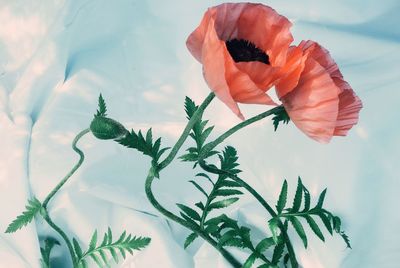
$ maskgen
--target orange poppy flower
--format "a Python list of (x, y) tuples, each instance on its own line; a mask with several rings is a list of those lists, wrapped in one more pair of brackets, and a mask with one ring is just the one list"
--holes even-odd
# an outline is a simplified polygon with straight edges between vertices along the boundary
[[(350, 129), (358, 122), (359, 112), (362, 107), (362, 102), (355, 94), (351, 87), (344, 79), (337, 65), (331, 57), (328, 51), (313, 41), (302, 41), (298, 47), (291, 47), (289, 52), (301, 49), (304, 53), (301, 62), (288, 75), (291, 79), (284, 79), (276, 85), (276, 91), (286, 110), (290, 118), (298, 128), (311, 138), (320, 142), (328, 143), (333, 136), (345, 136)], [(292, 80), (298, 80), (298, 84), (294, 86)]]
[(278, 14), (275, 10), (262, 4), (240, 3), (226, 3), (208, 9), (199, 25), (187, 40), (187, 46), (192, 55), (203, 65), (203, 72), (206, 82), (219, 99), (225, 103), (240, 118), (244, 118), (237, 103), (274, 105), (273, 100), (265, 93), (290, 71), (294, 71), (294, 65), (287, 65), (290, 60), (292, 63), (301, 59), (302, 50), (295, 50), (290, 54), (291, 58), (287, 59), (289, 47), (293, 39), (289, 29), (291, 25), (287, 18)]

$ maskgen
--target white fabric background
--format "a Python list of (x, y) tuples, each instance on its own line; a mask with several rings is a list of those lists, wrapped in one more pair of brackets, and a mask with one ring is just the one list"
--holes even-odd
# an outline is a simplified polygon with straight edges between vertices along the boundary
[[(77, 156), (70, 147), (73, 137), (88, 125), (96, 108), (98, 94), (102, 92), (108, 103), (109, 115), (136, 129), (152, 126), (156, 136), (162, 136), (164, 145), (172, 145), (184, 127), (183, 101), (186, 94), (199, 102), (210, 92), (202, 78), (201, 67), (191, 56), (185, 46), (186, 37), (198, 24), (206, 8), (222, 1), (134, 0), (41, 1), (0, 0), (0, 230), (5, 230), (7, 225), (23, 210), (28, 197), (35, 196), (42, 200), (77, 161)], [(308, 268), (333, 267), (398, 267), (400, 256), (398, 228), (400, 221), (398, 210), (400, 182), (397, 167), (400, 156), (399, 113), (400, 81), (400, 36), (399, 19), (400, 5), (397, 0), (287, 1), (263, 1), (294, 22), (293, 32), (297, 45), (303, 38), (316, 40), (330, 50), (345, 76), (364, 102), (359, 123), (346, 138), (336, 138), (328, 145), (321, 145), (309, 139), (290, 123), (274, 133), (270, 121), (266, 120), (236, 134), (227, 142), (238, 149), (244, 178), (270, 201), (275, 202), (284, 177), (293, 193), (299, 174), (314, 196), (328, 186), (327, 207), (342, 217), (344, 226), (351, 239), (353, 250), (347, 250), (338, 236), (328, 237), (326, 244), (312, 238), (308, 250), (303, 249), (297, 238), (293, 235), (300, 265)], [(213, 249), (198, 241), (186, 251), (181, 247), (188, 231), (159, 217), (147, 215), (139, 211), (147, 211), (158, 215), (144, 197), (144, 180), (149, 164), (148, 158), (110, 142), (101, 142), (88, 135), (79, 142), (88, 159), (51, 203), (50, 211), (55, 221), (86, 246), (94, 229), (104, 232), (109, 225), (117, 234), (125, 229), (131, 233), (153, 237), (151, 245), (116, 267), (228, 267)], [(39, 267), (39, 237), (55, 234), (44, 223), (37, 221), (15, 234), (0, 234), (0, 267)], [(193, 204), (199, 196), (187, 182), (193, 174), (189, 165), (176, 162), (162, 173), (162, 180), (155, 183), (155, 194), (172, 209), (177, 201)], [(267, 230), (264, 212), (249, 196), (230, 212), (260, 232)], [(214, 136), (238, 122), (237, 118), (216, 99), (205, 114), (217, 127)], [(56, 267), (69, 267), (66, 248), (56, 247), (54, 253)], [(242, 107), (247, 118), (266, 107)]]

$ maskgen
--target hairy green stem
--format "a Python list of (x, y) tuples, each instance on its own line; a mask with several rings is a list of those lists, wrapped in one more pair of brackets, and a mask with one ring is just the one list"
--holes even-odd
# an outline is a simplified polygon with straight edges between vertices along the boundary
[(160, 163), (158, 167), (159, 171), (161, 170), (170, 164), (187, 138), (191, 131), (191, 130), (196, 122), (200, 119), (206, 107), (208, 106), (215, 96), (215, 95), (212, 91), (206, 98), (203, 102), (198, 108), (193, 115), (189, 121), (180, 137), (176, 143), (171, 150), (168, 156)]
[(65, 242), (68, 248), (72, 261), (73, 266), (74, 268), (77, 267), (78, 264), (77, 259), (74, 252), (72, 244), (68, 237), (62, 229), (57, 225), (53, 222), (49, 215), (47, 210), (44, 210), (44, 215), (42, 215), (44, 219), (49, 225), (52, 228), (58, 233), (59, 233)]
[(204, 146), (204, 149), (198, 159), (202, 159), (206, 154), (233, 134), (240, 130), (241, 129), (253, 123), (263, 119), (269, 116), (274, 114), (280, 110), (283, 109), (283, 106), (278, 106), (259, 114), (244, 121), (238, 124), (231, 128), (216, 139), (213, 141), (209, 143)]
[(86, 129), (82, 131), (74, 138), (74, 139), (72, 143), (72, 148), (75, 152), (79, 154), (80, 158), (78, 162), (75, 165), (69, 172), (57, 185), (48, 195), (44, 201), (42, 207), (43, 205), (43, 208), (47, 209), (47, 206), (50, 201), (54, 196), (60, 189), (68, 180), (81, 165), (83, 163), (84, 159), (84, 155), (83, 153), (76, 145), (80, 138), (89, 132), (90, 132), (90, 129)]
[(221, 253), (224, 257), (234, 268), (238, 268), (242, 267), (241, 263), (237, 260), (226, 250), (218, 245), (218, 243), (207, 234), (203, 231), (197, 226), (177, 216), (163, 207), (157, 200), (154, 196), (152, 192), (152, 184), (154, 180), (155, 176), (154, 177), (155, 171), (153, 166), (149, 172), (145, 184), (145, 191), (148, 199), (153, 206), (155, 208), (161, 213), (168, 218), (189, 229), (201, 237)]
[(42, 215), (44, 219), (49, 225), (51, 227), (61, 236), (67, 245), (72, 259), (73, 267), (77, 267), (78, 263), (74, 252), (72, 244), (67, 235), (63, 232), (61, 228), (54, 223), (50, 217), (49, 213), (47, 209), (48, 204), (54, 196), (68, 180), (81, 165), (84, 160), (84, 155), (82, 151), (77, 147), (77, 142), (86, 134), (91, 131), (89, 129), (85, 129), (79, 133), (74, 139), (72, 143), (72, 149), (79, 154), (80, 157), (77, 164), (72, 168), (69, 172), (56, 186), (48, 195), (44, 201), (42, 205), (44, 215)]

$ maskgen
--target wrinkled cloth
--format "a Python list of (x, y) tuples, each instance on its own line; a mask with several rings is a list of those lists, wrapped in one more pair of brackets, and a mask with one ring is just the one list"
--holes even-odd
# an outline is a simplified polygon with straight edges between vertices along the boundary
[[(185, 94), (200, 103), (210, 91), (203, 78), (200, 64), (192, 58), (185, 46), (185, 40), (197, 25), (208, 6), (219, 5), (222, 1), (127, 1), (40, 1), (2, 0), (0, 6), (0, 229), (5, 230), (8, 224), (23, 211), (27, 198), (35, 196), (41, 201), (74, 165), (79, 157), (71, 150), (71, 142), (78, 132), (88, 127), (97, 106), (98, 94), (102, 93), (107, 102), (109, 115), (135, 130), (152, 127), (155, 136), (162, 136), (165, 147), (173, 145), (186, 123), (183, 107)], [(400, 140), (398, 120), (400, 61), (400, 29), (398, 25), (399, 4), (397, 0), (373, 1), (272, 1), (264, 2), (292, 20), (295, 44), (308, 39), (315, 40), (329, 50), (341, 69), (343, 75), (364, 102), (359, 121), (346, 138), (336, 138), (328, 145), (319, 144), (303, 135), (292, 123), (280, 127), (274, 133), (271, 121), (266, 119), (235, 134), (225, 144), (234, 145), (238, 150), (243, 178), (273, 205), (277, 199), (283, 179), (288, 179), (290, 193), (294, 193), (297, 176), (301, 177), (314, 199), (327, 186), (326, 207), (343, 218), (343, 227), (351, 238), (353, 250), (346, 250), (340, 237), (326, 234), (327, 242), (322, 244), (306, 227), (310, 242), (306, 250), (295, 233), (291, 232), (300, 265), (307, 268), (399, 267), (400, 251), (398, 228), (400, 219), (397, 206), (400, 202), (398, 160), (400, 156)], [(87, 156), (84, 164), (49, 204), (50, 214), (71, 238), (75, 237), (86, 248), (95, 229), (102, 234), (109, 225), (117, 235), (124, 230), (135, 235), (151, 236), (152, 241), (148, 248), (134, 254), (114, 267), (161, 267), (165, 268), (210, 267), (230, 267), (217, 252), (199, 239), (185, 251), (182, 245), (189, 231), (172, 222), (168, 222), (151, 207), (144, 195), (144, 182), (150, 163), (147, 157), (114, 143), (96, 140), (92, 135), (85, 135), (78, 144)], [(38, 220), (13, 234), (0, 233), (0, 267), (40, 267), (39, 242), (48, 235), (60, 239), (45, 223)], [(190, 165), (176, 161), (161, 173), (161, 180), (154, 183), (155, 196), (166, 206), (177, 213), (175, 203), (193, 204), (203, 197), (187, 182), (195, 174)], [(259, 239), (265, 234), (267, 213), (247, 194), (240, 203), (225, 211), (253, 229), (254, 238)], [(240, 120), (216, 98), (204, 114), (215, 126), (214, 138)], [(68, 251), (65, 246), (57, 246), (52, 253), (54, 267), (70, 267)], [(246, 115), (253, 115), (265, 110), (266, 106), (240, 105)]]

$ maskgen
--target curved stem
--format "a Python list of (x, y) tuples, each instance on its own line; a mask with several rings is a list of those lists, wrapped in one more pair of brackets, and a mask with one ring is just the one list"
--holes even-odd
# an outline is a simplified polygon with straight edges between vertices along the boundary
[(73, 150), (79, 154), (80, 158), (77, 163), (70, 171), (56, 186), (48, 195), (44, 201), (42, 205), (43, 210), (42, 211), (42, 215), (45, 221), (61, 236), (67, 245), (70, 254), (72, 259), (73, 267), (77, 267), (78, 263), (74, 252), (72, 244), (68, 237), (61, 228), (54, 223), (50, 217), (49, 213), (47, 209), (48, 204), (54, 196), (68, 180), (81, 165), (84, 160), (84, 155), (82, 151), (77, 147), (77, 142), (86, 134), (91, 131), (89, 129), (85, 129), (79, 133), (73, 140), (72, 145)]
[(68, 180), (81, 165), (83, 163), (84, 159), (84, 155), (83, 153), (76, 145), (80, 138), (89, 132), (90, 132), (90, 129), (86, 129), (82, 131), (74, 138), (74, 139), (72, 143), (72, 149), (79, 154), (80, 158), (78, 162), (70, 171), (57, 185), (48, 195), (44, 201), (42, 206), (46, 209), (48, 204), (52, 198)]
[(69, 239), (68, 237), (61, 228), (54, 223), (51, 219), (47, 211), (48, 210), (44, 210), (44, 215), (42, 215), (44, 219), (49, 225), (51, 227), (58, 233), (59, 233), (66, 243), (72, 260), (73, 266), (73, 267), (77, 267), (77, 261), (73, 248), (72, 244)]
[(194, 125), (201, 117), (206, 107), (208, 106), (215, 96), (215, 95), (212, 91), (206, 98), (203, 102), (198, 108), (193, 115), (186, 126), (180, 137), (176, 143), (173, 147), (168, 156), (160, 163), (158, 167), (159, 171), (161, 170), (170, 164), (174, 158), (185, 141)]
[(149, 172), (145, 184), (145, 189), (146, 195), (151, 204), (161, 213), (168, 218), (189, 229), (201, 237), (210, 244), (221, 253), (224, 257), (234, 268), (238, 268), (242, 267), (241, 263), (237, 260), (226, 250), (218, 245), (218, 243), (207, 234), (203, 231), (199, 229), (196, 225), (192, 224), (177, 216), (166, 209), (157, 201), (152, 192), (152, 184), (155, 177), (154, 175), (155, 171), (153, 166)]
[(236, 125), (224, 133), (216, 139), (213, 141), (209, 143), (204, 146), (204, 149), (199, 157), (199, 159), (201, 159), (210, 151), (230, 136), (235, 133), (239, 130), (253, 123), (263, 119), (269, 116), (278, 112), (279, 112), (279, 110), (283, 109), (283, 106), (278, 106), (259, 114), (244, 121)]

